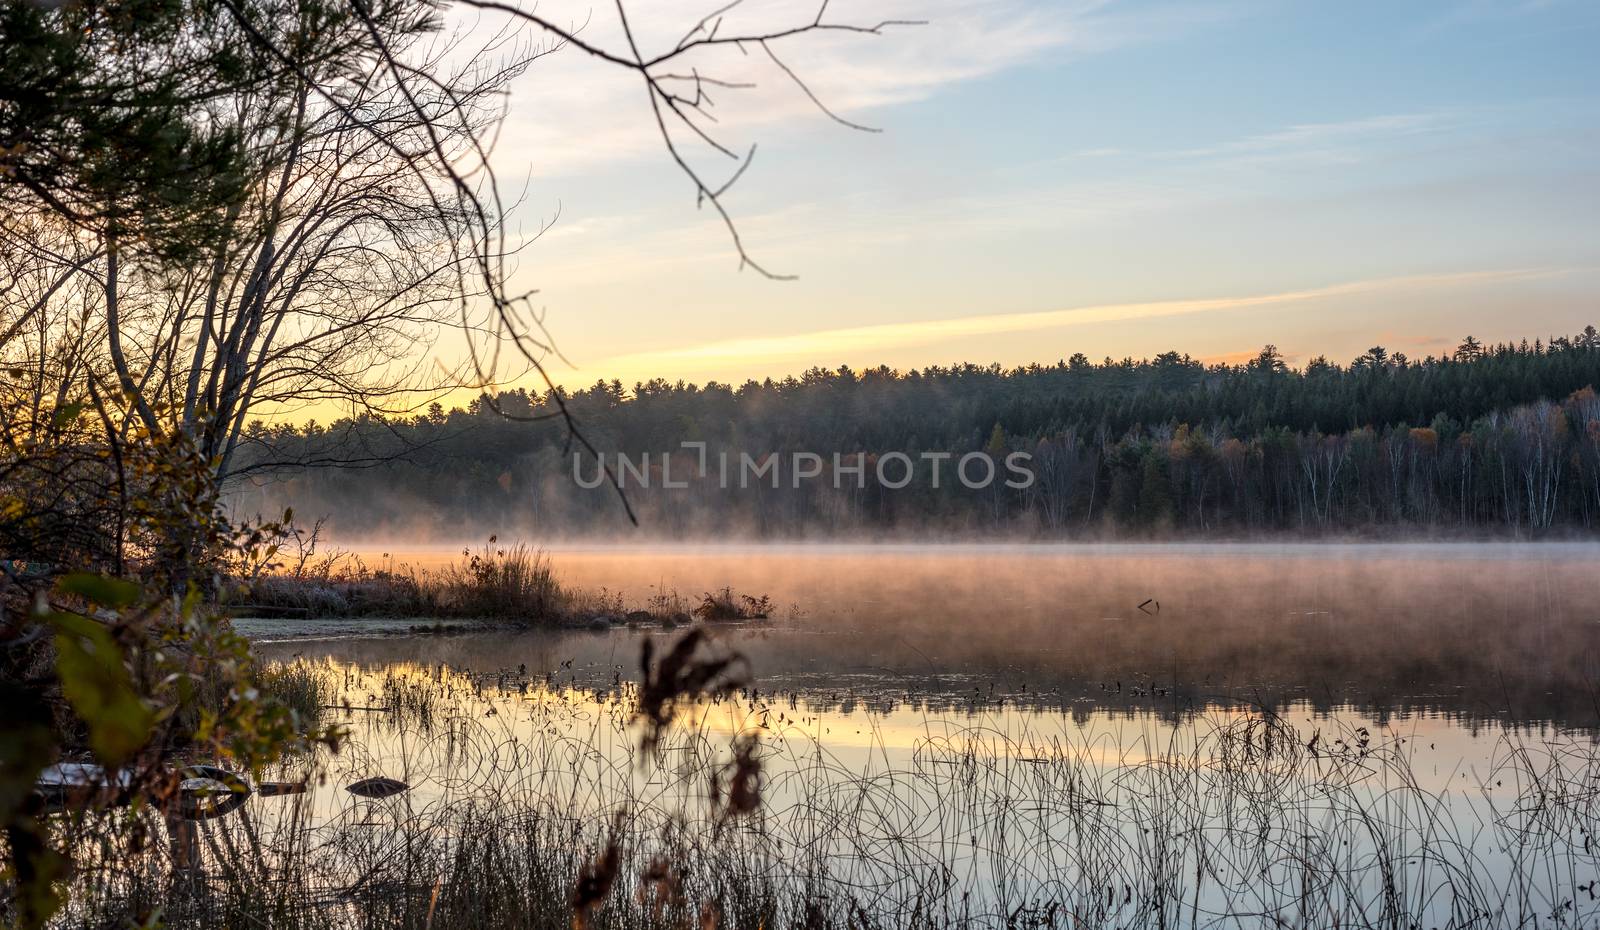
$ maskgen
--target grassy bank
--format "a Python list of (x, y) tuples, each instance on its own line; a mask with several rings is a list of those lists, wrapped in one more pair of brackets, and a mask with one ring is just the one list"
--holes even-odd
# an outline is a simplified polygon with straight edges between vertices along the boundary
[(314, 618), (367, 617), (502, 621), (532, 626), (583, 627), (636, 623), (675, 626), (699, 620), (724, 622), (767, 618), (774, 609), (769, 597), (735, 593), (729, 587), (688, 599), (675, 592), (660, 592), (641, 602), (630, 602), (620, 593), (581, 590), (560, 583), (548, 554), (526, 543), (501, 544), (493, 537), (482, 548), (463, 550), (460, 560), (433, 570), (398, 564), (374, 569), (357, 556), (341, 553), (297, 560), (292, 567), (280, 567), (239, 586), (228, 607), (236, 614)]

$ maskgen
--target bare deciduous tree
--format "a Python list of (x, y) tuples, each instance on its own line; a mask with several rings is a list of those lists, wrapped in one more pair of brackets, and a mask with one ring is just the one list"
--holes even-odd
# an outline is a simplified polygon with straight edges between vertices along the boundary
[[(140, 60), (152, 74), (165, 74), (149, 60), (214, 62), (227, 42), (202, 41), (198, 30), (222, 29), (255, 64), (235, 88), (203, 88), (185, 98), (189, 122), (211, 127), (201, 135), (240, 155), (234, 176), (207, 176), (208, 191), (234, 194), (182, 232), (182, 251), (161, 244), (166, 227), (141, 222), (142, 199), (110, 200), (103, 210), (68, 209), (36, 191), (47, 171), (16, 171), (6, 177), (37, 197), (34, 208), (0, 225), (0, 237), (13, 250), (53, 222), (72, 244), (36, 276), (33, 303), (73, 304), (81, 313), (67, 365), (58, 372), (59, 406), (71, 404), (92, 382), (115, 409), (118, 434), (182, 435), (223, 479), (233, 473), (250, 418), (328, 403), (377, 415), (413, 408), (437, 392), (467, 385), (486, 387), (532, 371), (543, 378), (552, 407), (527, 416), (562, 418), (573, 440), (588, 446), (544, 366), (553, 348), (528, 292), (513, 292), (507, 284), (517, 246), (507, 232), (509, 210), (490, 162), (509, 81), (543, 54), (567, 48), (639, 75), (668, 156), (690, 181), (697, 201), (721, 217), (742, 266), (779, 278), (752, 258), (723, 199), (749, 166), (754, 146), (740, 154), (713, 134), (712, 93), (751, 87), (710, 73), (717, 56), (758, 54), (828, 116), (849, 127), (866, 129), (831, 112), (779, 54), (787, 42), (812, 33), (879, 33), (894, 22), (852, 25), (828, 21), (826, 2), (811, 17), (788, 26), (740, 32), (728, 26), (738, 1), (691, 23), (680, 41), (662, 51), (642, 49), (624, 5), (615, 6), (626, 48), (606, 49), (531, 10), (489, 0), (457, 2), (502, 20), (477, 47), (433, 39), (443, 6), (409, 0), (307, 6), (221, 0), (222, 21), (181, 22), (171, 52), (153, 49)], [(62, 309), (30, 308), (19, 290), (4, 294), (5, 352), (30, 356), (42, 343), (7, 344), (31, 318), (61, 318)], [(436, 369), (418, 362), (447, 325), (465, 333), (468, 358)], [(731, 160), (727, 176), (714, 180), (696, 166), (687, 143)], [(165, 189), (141, 169), (139, 194)], [(93, 198), (74, 189), (74, 204)]]

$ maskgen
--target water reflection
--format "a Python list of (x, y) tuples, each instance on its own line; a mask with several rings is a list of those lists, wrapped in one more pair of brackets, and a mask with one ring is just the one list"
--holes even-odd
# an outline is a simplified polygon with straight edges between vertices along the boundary
[[(479, 837), (522, 837), (574, 869), (604, 843), (614, 812), (626, 810), (632, 875), (669, 854), (713, 888), (737, 875), (744, 905), (900, 926), (1253, 925), (1266, 913), (1279, 925), (1514, 926), (1532, 920), (1579, 927), (1600, 918), (1592, 876), (1600, 865), (1600, 775), (1595, 546), (1371, 546), (1367, 547), (799, 547), (571, 550), (554, 554), (569, 583), (621, 592), (636, 604), (665, 590), (691, 597), (722, 584), (793, 606), (766, 623), (718, 626), (720, 642), (745, 654), (757, 677), (737, 694), (684, 707), (658, 757), (643, 756), (634, 715), (642, 643), (663, 645), (679, 631), (614, 627), (601, 633), (489, 630), (454, 636), (381, 635), (367, 620), (316, 629), (286, 621), (241, 621), (266, 659), (310, 662), (333, 689), (353, 739), (307, 802), (338, 882), (423, 857), (422, 873)], [(711, 815), (709, 776), (729, 765), (733, 736), (759, 734), (763, 804), (754, 820), (726, 833)], [(404, 797), (374, 804), (346, 797), (337, 785), (381, 773), (414, 785)], [(423, 564), (443, 552), (395, 553)]]
[[(761, 687), (683, 705), (658, 755), (644, 755), (633, 720), (639, 690), (621, 676), (622, 663), (558, 661), (550, 668), (321, 658), (311, 664), (352, 733), (348, 746), (326, 762), (330, 781), (313, 790), (289, 835), (309, 838), (310, 881), (330, 900), (349, 898), (351, 881), (387, 895), (417, 894), (415, 875), (432, 876), (482, 836), (510, 846), (495, 855), (555, 856), (569, 868), (604, 846), (613, 815), (623, 811), (632, 875), (665, 854), (702, 881), (733, 873), (793, 918), (818, 905), (839, 918), (889, 926), (1258, 925), (1330, 925), (1510, 926), (1551, 913), (1582, 926), (1600, 913), (1580, 892), (1594, 870), (1599, 758), (1587, 734), (1495, 728), (1479, 733), (1455, 719), (1427, 715), (1370, 726), (1353, 709), (1327, 714), (1299, 701), (1272, 713), (1252, 704), (1208, 705), (1169, 717), (1132, 708), (1081, 715), (1074, 704), (957, 695), (868, 700), (812, 689)], [(763, 804), (752, 817), (727, 830), (717, 819), (708, 777), (728, 764), (734, 735), (759, 734)], [(380, 803), (350, 798), (339, 786), (378, 774), (406, 780), (412, 791)], [(485, 637), (461, 637), (437, 645), (487, 659)], [(548, 640), (559, 655), (560, 644), (631, 645), (635, 636)], [(339, 650), (395, 645), (382, 641), (333, 644)]]
[[(862, 547), (828, 546), (590, 548), (555, 551), (556, 570), (572, 585), (617, 591), (636, 604), (665, 589), (691, 597), (716, 586), (769, 594), (783, 607), (768, 625), (723, 629), (723, 637), (748, 655), (763, 687), (801, 692), (809, 701), (877, 707), (908, 701), (941, 714), (1001, 702), (1043, 709), (1178, 716), (1209, 705), (1248, 702), (1275, 709), (1300, 702), (1323, 714), (1351, 706), (1379, 721), (1438, 713), (1476, 725), (1492, 721), (1591, 728), (1600, 723), (1600, 571), (1600, 546), (1582, 545), (1243, 546), (1051, 547), (995, 546)], [(619, 630), (604, 634), (492, 633), (462, 638), (384, 639), (261, 647), (272, 657), (308, 650), (370, 665), (421, 659), (479, 671), (525, 664), (586, 688), (635, 677), (639, 638), (660, 633)], [(245, 628), (266, 640), (298, 638), (303, 631), (290, 622), (259, 621)], [(390, 551), (392, 560), (428, 566), (453, 556), (445, 550)], [(339, 628), (346, 636), (361, 633), (356, 622)]]

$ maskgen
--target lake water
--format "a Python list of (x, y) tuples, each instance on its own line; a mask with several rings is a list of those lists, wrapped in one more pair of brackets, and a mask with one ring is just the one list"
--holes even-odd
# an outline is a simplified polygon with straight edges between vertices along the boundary
[[(965, 703), (972, 695), (1093, 712), (1176, 713), (1217, 701), (1304, 702), (1317, 709), (1357, 709), (1379, 723), (1392, 714), (1438, 716), (1468, 722), (1513, 721), (1582, 729), (1596, 725), (1600, 662), (1600, 545), (1564, 545), (1180, 546), (751, 546), (594, 547), (551, 550), (561, 580), (586, 590), (608, 589), (637, 606), (661, 591), (678, 592), (690, 605), (714, 588), (771, 596), (776, 608), (770, 623), (723, 628), (722, 638), (749, 656), (754, 674), (765, 686), (866, 702), (909, 693), (921, 701)], [(571, 658), (573, 679), (590, 686), (620, 663), (632, 675), (643, 631), (618, 630), (608, 634), (496, 633), (451, 640), (379, 638), (317, 644), (312, 651), (372, 663), (407, 660), (483, 669), (522, 664), (541, 669)], [(385, 630), (381, 624), (350, 620), (319, 631), (286, 621), (246, 621), (242, 628), (265, 641)], [(454, 548), (389, 549), (393, 563), (430, 567), (461, 557)]]
[[(1153, 925), (1583, 925), (1595, 919), (1600, 777), (1595, 742), (1600, 713), (1600, 545), (1216, 545), (1212, 546), (574, 546), (551, 551), (559, 576), (571, 586), (619, 592), (630, 606), (666, 592), (690, 601), (721, 586), (775, 601), (771, 620), (716, 626), (717, 648), (741, 655), (752, 677), (735, 695), (683, 708), (657, 758), (644, 759), (633, 717), (643, 641), (662, 652), (684, 631), (618, 627), (602, 632), (482, 631), (448, 637), (395, 635), (395, 623), (240, 620), (265, 659), (310, 662), (337, 685), (354, 738), (314, 801), (324, 822), (372, 822), (373, 812), (334, 788), (371, 773), (407, 780), (406, 815), (435, 817), (482, 797), (571, 820), (575, 842), (598, 844), (614, 811), (627, 809), (639, 837), (664, 827), (713, 830), (707, 774), (729, 765), (735, 736), (759, 735), (763, 806), (746, 824), (741, 856), (800, 881), (830, 875), (853, 903), (894, 926), (914, 913), (990, 926)], [(461, 557), (457, 546), (368, 552), (366, 561), (427, 567)]]

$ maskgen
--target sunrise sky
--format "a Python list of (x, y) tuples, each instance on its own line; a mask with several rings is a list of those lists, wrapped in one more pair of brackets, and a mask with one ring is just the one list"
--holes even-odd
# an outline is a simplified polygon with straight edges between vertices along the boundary
[[(1417, 357), (1450, 348), (1469, 332), (1487, 341), (1574, 332), (1600, 315), (1600, 4), (1587, 0), (1452, 0), (1448, 2), (1088, 2), (1001, 0), (835, 1), (826, 14), (834, 22), (913, 17), (930, 22), (875, 37), (802, 38), (787, 46), (788, 61), (838, 114), (884, 131), (856, 133), (820, 116), (788, 78), (758, 57), (704, 59), (704, 73), (762, 82), (758, 89), (717, 94), (720, 137), (739, 151), (759, 143), (755, 162), (727, 201), (755, 258), (799, 280), (778, 283), (741, 271), (728, 236), (662, 151), (639, 80), (568, 50), (538, 61), (517, 86), (496, 156), (503, 183), (523, 193), (516, 217), (525, 234), (560, 211), (555, 227), (521, 254), (516, 280), (540, 288), (550, 330), (570, 364), (553, 360), (554, 376), (574, 387), (600, 378), (738, 381), (799, 372), (813, 365), (1053, 362), (1073, 354), (1145, 357), (1172, 348), (1214, 361), (1244, 357), (1272, 341), (1297, 365), (1320, 353), (1345, 362), (1376, 342)], [(704, 10), (680, 0), (630, 4), (645, 49), (669, 47)], [(619, 48), (614, 7), (545, 1), (540, 14), (585, 25), (588, 41)], [(749, 0), (722, 28), (809, 19), (815, 6)], [(717, 177), (732, 166), (708, 156), (699, 162)]]

